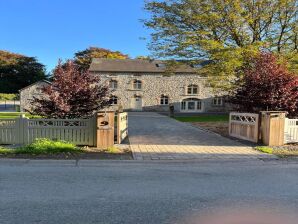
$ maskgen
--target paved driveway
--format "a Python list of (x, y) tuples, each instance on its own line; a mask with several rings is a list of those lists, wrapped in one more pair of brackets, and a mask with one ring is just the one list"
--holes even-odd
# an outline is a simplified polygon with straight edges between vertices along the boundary
[(196, 128), (187, 123), (179, 122), (166, 116), (150, 112), (131, 112), (129, 115), (129, 138), (131, 146), (135, 159), (140, 160), (181, 159), (199, 159), (206, 158), (210, 159), (225, 158), (223, 159), (263, 158), (272, 157), (272, 156), (258, 152), (250, 147), (233, 140), (221, 136), (217, 134)]

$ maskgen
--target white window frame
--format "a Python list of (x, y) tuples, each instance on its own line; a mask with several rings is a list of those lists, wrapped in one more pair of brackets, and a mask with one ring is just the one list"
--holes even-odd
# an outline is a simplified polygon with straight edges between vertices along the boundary
[[(202, 112), (203, 110), (203, 101), (201, 99), (195, 98), (187, 98), (189, 99), (185, 99), (181, 101), (180, 107), (180, 111), (183, 112)], [(193, 105), (193, 109), (189, 109), (190, 105)]]
[(161, 95), (160, 100), (160, 105), (169, 105), (169, 97), (165, 95)]
[(141, 80), (136, 80), (138, 79), (134, 80), (133, 81), (132, 85), (133, 83), (133, 89), (136, 90), (142, 90), (142, 84), (143, 84)]
[(212, 104), (212, 105), (217, 106), (222, 106), (223, 104), (223, 98), (221, 97), (215, 97), (214, 99), (213, 97)]
[(113, 89), (117, 89), (118, 87), (118, 81), (116, 80), (110, 80), (109, 85), (110, 88)]
[(197, 95), (199, 93), (199, 89), (198, 85), (190, 84), (192, 85), (188, 85), (186, 91), (187, 95)]
[[(110, 99), (111, 101), (111, 105), (118, 105), (118, 99), (119, 101), (118, 97), (113, 95), (113, 97), (112, 95)], [(116, 102), (116, 103), (113, 102), (117, 101)]]

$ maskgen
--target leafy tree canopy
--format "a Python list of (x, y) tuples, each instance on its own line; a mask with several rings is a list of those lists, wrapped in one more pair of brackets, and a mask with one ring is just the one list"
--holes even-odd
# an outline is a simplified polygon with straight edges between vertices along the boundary
[(117, 59), (127, 59), (128, 57), (128, 55), (126, 55), (118, 51), (112, 51), (107, 49), (95, 47), (90, 47), (82, 51), (75, 53), (75, 63), (79, 65), (81, 68), (85, 69), (89, 69), (91, 63), (93, 58), (98, 58)]
[(44, 65), (38, 62), (36, 58), (32, 57), (29, 57), (22, 55), (0, 50), (0, 93), (17, 93), (20, 89), (29, 85), (37, 81), (47, 78)]
[(242, 74), (238, 71), (247, 58), (257, 54), (260, 49), (269, 49), (274, 52), (282, 53), (291, 63), (289, 68), (298, 70), (298, 19), (297, 14), (298, 0), (189, 0), (151, 0), (146, 3), (145, 8), (151, 15), (150, 19), (144, 20), (145, 25), (149, 28), (153, 30), (149, 47), (157, 57), (169, 57), (190, 60), (194, 63), (199, 60), (211, 60), (215, 63), (211, 63), (201, 72), (206, 72), (211, 78), (211, 84), (215, 85), (219, 83), (221, 87), (228, 89), (234, 87), (230, 85), (230, 80)]
[(63, 64), (61, 60), (54, 71), (52, 84), (43, 88), (43, 94), (42, 98), (36, 97), (32, 100), (32, 111), (28, 111), (32, 114), (50, 118), (83, 118), (91, 116), (94, 113), (105, 107), (110, 105), (109, 90), (107, 86), (101, 85), (99, 76), (91, 75), (87, 70), (83, 70), (76, 64), (70, 60)]

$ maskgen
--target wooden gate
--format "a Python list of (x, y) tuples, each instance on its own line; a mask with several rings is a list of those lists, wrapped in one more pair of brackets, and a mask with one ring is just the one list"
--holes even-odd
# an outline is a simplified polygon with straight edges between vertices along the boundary
[(285, 121), (285, 130), (284, 135), (285, 143), (293, 143), (298, 142), (298, 119), (290, 119), (286, 118)]
[(125, 112), (121, 113), (118, 113), (117, 122), (117, 144), (121, 144), (123, 141), (128, 135), (128, 114)]
[(257, 143), (258, 142), (259, 134), (259, 116), (258, 114), (250, 113), (238, 113), (232, 112), (230, 113), (229, 126), (229, 135), (237, 138), (246, 140)]

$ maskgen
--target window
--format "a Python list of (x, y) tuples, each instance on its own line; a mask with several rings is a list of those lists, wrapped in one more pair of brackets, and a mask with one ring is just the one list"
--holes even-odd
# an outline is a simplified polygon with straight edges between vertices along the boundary
[(142, 82), (139, 80), (134, 80), (133, 83), (133, 89), (138, 90), (142, 89)]
[(181, 110), (186, 110), (186, 102), (184, 100), (181, 104)]
[(158, 63), (157, 65), (156, 63), (156, 67), (162, 68), (166, 68), (166, 64), (162, 63)]
[(117, 89), (118, 87), (118, 82), (115, 80), (111, 80), (109, 83), (109, 87), (112, 89)]
[(164, 95), (161, 95), (160, 102), (161, 105), (168, 105), (169, 103), (169, 97)]
[(203, 110), (202, 105), (202, 101), (200, 99), (194, 98), (187, 98), (189, 99), (184, 99), (181, 103), (181, 111), (188, 112), (198, 112)]
[(212, 104), (216, 106), (219, 106), (223, 105), (223, 98), (219, 97), (215, 97), (213, 100)]
[(118, 103), (118, 97), (116, 96), (112, 96), (110, 100), (112, 106), (113, 105), (117, 105)]
[(198, 86), (196, 85), (189, 85), (187, 88), (187, 94), (198, 94)]

